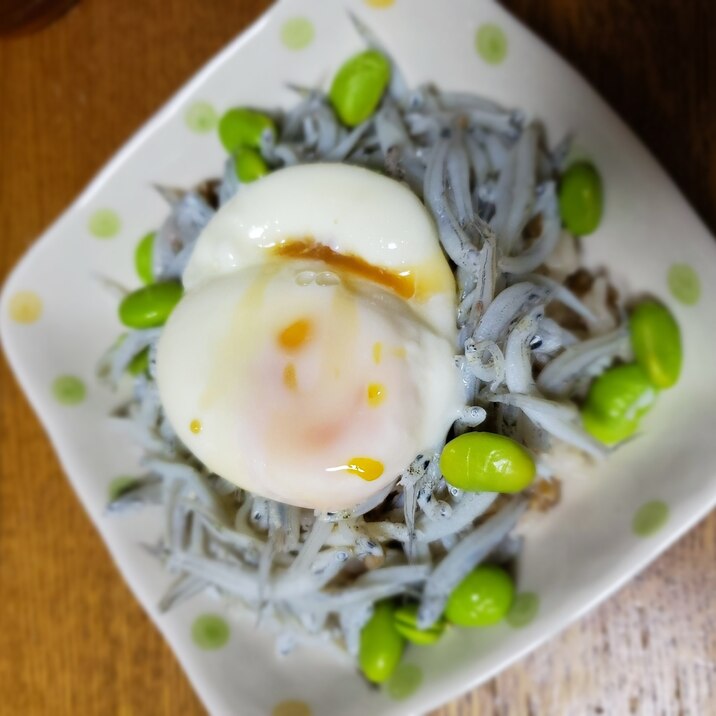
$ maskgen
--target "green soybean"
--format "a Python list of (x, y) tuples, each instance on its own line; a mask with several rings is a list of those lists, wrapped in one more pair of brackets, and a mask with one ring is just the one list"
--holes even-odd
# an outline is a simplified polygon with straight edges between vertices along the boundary
[(138, 353), (130, 362), (127, 367), (127, 371), (133, 376), (137, 376), (147, 372), (149, 365), (149, 349), (147, 348)]
[(366, 120), (373, 114), (381, 99), (390, 79), (390, 64), (382, 54), (374, 50), (368, 50), (354, 56), (345, 62), (337, 72), (329, 92), (329, 98), (340, 120), (348, 126), (355, 126)]
[(481, 565), (476, 568), (457, 586), (448, 599), (445, 612), (448, 621), (458, 626), (469, 627), (480, 627), (492, 625), (502, 620), (510, 610), (514, 599), (514, 583), (509, 574), (503, 569), (495, 565)]
[(241, 183), (250, 183), (262, 177), (267, 174), (269, 170), (267, 165), (259, 152), (247, 147), (238, 149), (234, 154), (235, 172), (237, 177)]
[(526, 449), (518, 443), (508, 437), (487, 432), (469, 432), (455, 438), (445, 446), (440, 459), (440, 468), (446, 480), (450, 485), (466, 491), (487, 491), (505, 493), (513, 493), (521, 491), (532, 483), (536, 470), (534, 460)]
[(413, 604), (400, 606), (395, 612), (395, 628), (404, 638), (413, 643), (421, 645), (427, 645), (432, 644), (439, 640), (443, 634), (445, 629), (445, 622), (443, 618), (427, 629), (420, 629), (417, 624), (418, 606)]
[(669, 388), (678, 381), (682, 362), (682, 347), (679, 327), (673, 316), (665, 306), (650, 299), (638, 305), (631, 314), (629, 324), (632, 346), (636, 360), (654, 385), (659, 388)]
[(600, 222), (603, 209), (603, 191), (601, 178), (594, 165), (586, 161), (580, 161), (571, 165), (562, 176), (559, 187), (559, 205), (562, 221), (566, 227), (572, 234), (580, 236), (589, 234), (596, 230)]
[(141, 329), (157, 327), (163, 325), (182, 296), (183, 290), (181, 284), (177, 281), (169, 281), (147, 285), (129, 294), (121, 302), (119, 308), (119, 317), (123, 324), (129, 327)]
[(368, 680), (374, 683), (383, 683), (392, 675), (401, 659), (405, 644), (403, 637), (396, 631), (394, 615), (395, 607), (389, 602), (380, 602), (375, 607), (374, 613), (361, 632), (358, 659), (361, 670)]
[(657, 393), (645, 371), (636, 362), (613, 367), (604, 372), (592, 383), (582, 410), (582, 418), (585, 429), (596, 438), (606, 444), (612, 444), (628, 438), (635, 433), (638, 428), (640, 420), (653, 406)]
[(134, 259), (136, 272), (143, 283), (148, 284), (154, 282), (153, 269), (153, 249), (156, 233), (154, 232), (149, 232), (138, 243), (135, 250)]
[(276, 132), (274, 121), (267, 115), (248, 108), (232, 108), (221, 117), (218, 127), (219, 138), (225, 149), (232, 154), (242, 147), (259, 148), (263, 131), (270, 130), (275, 136)]

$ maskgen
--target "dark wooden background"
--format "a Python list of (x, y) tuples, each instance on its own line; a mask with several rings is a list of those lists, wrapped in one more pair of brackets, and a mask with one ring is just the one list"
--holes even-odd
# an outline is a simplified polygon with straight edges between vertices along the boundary
[[(0, 360), (0, 714), (77, 716), (109, 714), (167, 716), (201, 714), (203, 710), (170, 652), (129, 593), (61, 472), (48, 442), (5, 365)], [(146, 0), (140, 1), (84, 0), (66, 16), (37, 34), (0, 40), (0, 278), (132, 132), (200, 66), (267, 6), (266, 0)], [(437, 712), (433, 716), (654, 715), (709, 716), (716, 713), (716, 515), (712, 515), (617, 596), (555, 640), (471, 694)], [(507, 0), (503, 3), (581, 69), (659, 158), (713, 231), (716, 227), (716, 6), (711, 0)]]

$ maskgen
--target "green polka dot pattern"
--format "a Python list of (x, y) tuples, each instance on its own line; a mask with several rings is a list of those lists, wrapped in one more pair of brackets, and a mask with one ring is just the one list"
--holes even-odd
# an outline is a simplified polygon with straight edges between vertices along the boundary
[(417, 691), (423, 680), (422, 668), (414, 664), (404, 663), (399, 665), (387, 685), (387, 690), (390, 697), (396, 700), (401, 700), (409, 697)]
[(506, 617), (506, 622), (515, 628), (521, 628), (527, 626), (533, 621), (537, 614), (539, 609), (539, 598), (537, 594), (530, 592), (524, 592), (518, 594), (515, 598), (511, 608)]
[(672, 294), (677, 300), (686, 305), (693, 305), (697, 304), (700, 298), (701, 290), (700, 279), (696, 271), (690, 265), (678, 263), (672, 265), (668, 272), (667, 279), (669, 288)]
[(214, 614), (205, 614), (198, 617), (194, 622), (192, 626), (191, 632), (193, 640), (198, 647), (205, 650), (215, 650), (222, 647), (228, 642), (230, 634), (230, 629), (228, 624), (225, 619), (218, 615)]
[(88, 229), (93, 236), (100, 239), (106, 239), (115, 237), (119, 232), (121, 228), (121, 221), (117, 213), (110, 209), (99, 209), (92, 214), (88, 223)]
[(315, 35), (315, 30), (311, 21), (303, 17), (295, 17), (284, 22), (281, 28), (281, 40), (284, 46), (293, 51), (298, 51), (306, 48), (312, 43)]
[(56, 378), (52, 384), (52, 393), (57, 402), (63, 405), (70, 406), (79, 404), (86, 398), (86, 388), (84, 383), (80, 378), (70, 375), (64, 375)]
[(478, 54), (487, 64), (496, 65), (504, 61), (507, 54), (508, 46), (508, 42), (504, 31), (498, 26), (491, 23), (480, 25), (475, 36), (475, 47)]
[(184, 115), (185, 121), (189, 129), (196, 133), (203, 134), (211, 132), (216, 128), (218, 121), (218, 115), (216, 111), (210, 103), (202, 101), (197, 101), (188, 107)]
[(635, 534), (640, 537), (648, 537), (659, 531), (668, 521), (669, 513), (668, 505), (664, 501), (655, 500), (646, 503), (639, 507), (635, 513), (632, 522), (632, 529)]

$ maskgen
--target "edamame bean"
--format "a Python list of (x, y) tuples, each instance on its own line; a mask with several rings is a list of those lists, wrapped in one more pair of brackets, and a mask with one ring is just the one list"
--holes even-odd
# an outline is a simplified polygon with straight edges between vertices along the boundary
[(476, 568), (457, 586), (448, 599), (445, 612), (448, 621), (458, 626), (469, 627), (480, 627), (493, 625), (503, 619), (510, 609), (514, 598), (514, 583), (509, 574), (503, 569), (495, 565), (481, 565)]
[(441, 619), (432, 626), (425, 629), (418, 628), (417, 624), (418, 606), (414, 604), (400, 606), (395, 612), (395, 626), (397, 630), (404, 638), (413, 643), (421, 645), (427, 645), (435, 643), (443, 635), (445, 628), (445, 620)]
[(390, 79), (390, 64), (384, 56), (375, 50), (368, 50), (354, 56), (345, 62), (337, 72), (329, 92), (329, 98), (340, 120), (348, 126), (355, 126), (366, 120), (373, 114), (381, 99)]
[(153, 248), (156, 232), (149, 232), (140, 240), (136, 247), (134, 257), (136, 272), (143, 283), (148, 284), (154, 282), (152, 263)]
[(276, 132), (275, 125), (271, 117), (251, 109), (245, 108), (232, 108), (221, 117), (218, 127), (219, 138), (225, 149), (232, 154), (242, 147), (259, 148), (263, 131), (270, 130), (275, 136)]
[(389, 602), (379, 602), (375, 607), (374, 614), (361, 631), (358, 659), (361, 670), (368, 680), (375, 683), (385, 682), (392, 675), (401, 659), (405, 643), (403, 638), (397, 631), (394, 621), (394, 606)]
[(138, 376), (146, 372), (149, 366), (149, 349), (147, 348), (135, 355), (128, 365), (126, 370), (133, 376)]
[(559, 205), (562, 222), (571, 233), (578, 236), (589, 234), (596, 230), (600, 222), (603, 206), (603, 191), (601, 178), (594, 165), (586, 161), (581, 161), (570, 165), (562, 176), (559, 187)]
[(119, 317), (123, 324), (132, 328), (151, 328), (163, 325), (173, 309), (182, 297), (183, 290), (180, 281), (168, 281), (148, 285), (129, 294), (121, 301), (119, 308)]
[(262, 157), (256, 150), (246, 147), (237, 150), (234, 155), (235, 167), (235, 172), (237, 177), (241, 183), (250, 183), (260, 178), (268, 173), (268, 167)]
[(656, 388), (669, 388), (677, 382), (680, 373), (682, 360), (682, 347), (679, 327), (672, 315), (666, 307), (656, 301), (650, 300), (638, 305), (631, 314), (629, 324), (632, 346), (636, 360)]
[(526, 449), (515, 441), (505, 436), (487, 432), (469, 432), (454, 438), (445, 446), (440, 459), (440, 468), (447, 482), (451, 485), (460, 489), (470, 491), (485, 491), (507, 493), (516, 493), (526, 488), (533, 481), (536, 470), (534, 460)]
[(596, 438), (606, 444), (612, 444), (628, 438), (635, 433), (638, 428), (640, 420), (653, 406), (657, 393), (643, 369), (636, 362), (613, 367), (604, 372), (592, 383), (582, 410), (582, 418), (585, 429)]

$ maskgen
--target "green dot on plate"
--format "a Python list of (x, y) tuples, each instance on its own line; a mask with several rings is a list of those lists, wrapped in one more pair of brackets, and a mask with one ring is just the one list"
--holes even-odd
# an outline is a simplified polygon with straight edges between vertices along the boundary
[(55, 398), (60, 404), (67, 405), (75, 405), (81, 403), (84, 399), (86, 395), (86, 388), (84, 383), (80, 378), (70, 375), (64, 375), (56, 378), (52, 384), (52, 392)]
[(315, 33), (314, 27), (311, 21), (303, 17), (295, 17), (284, 22), (281, 28), (281, 40), (285, 47), (293, 51), (301, 50), (307, 47), (312, 43)]
[(632, 530), (638, 536), (643, 537), (647, 537), (652, 535), (661, 529), (667, 522), (669, 515), (669, 507), (664, 501), (654, 500), (646, 503), (637, 509), (634, 515), (632, 523)]
[(129, 476), (120, 476), (113, 479), (108, 486), (108, 497), (110, 502), (111, 502), (117, 499), (137, 483), (137, 478)]
[(121, 221), (117, 213), (110, 209), (99, 209), (90, 216), (88, 227), (90, 232), (94, 237), (103, 239), (115, 237), (119, 232), (121, 227)]
[(699, 301), (701, 290), (699, 274), (688, 264), (676, 263), (671, 266), (668, 272), (667, 279), (669, 288), (673, 296), (681, 302), (687, 305), (694, 305)]
[(205, 614), (200, 616), (194, 621), (191, 631), (192, 637), (196, 645), (202, 649), (209, 650), (213, 650), (221, 648), (228, 642), (230, 634), (230, 629), (228, 624), (225, 619), (218, 615), (214, 614)]
[(214, 130), (218, 122), (218, 115), (215, 109), (210, 103), (203, 101), (197, 101), (188, 107), (184, 115), (185, 121), (189, 129), (197, 133), (207, 133)]
[(477, 30), (475, 37), (475, 46), (478, 54), (486, 63), (495, 65), (500, 63), (506, 58), (508, 46), (507, 38), (503, 30), (497, 25), (491, 23), (487, 23), (480, 26)]
[(510, 610), (506, 616), (506, 620), (512, 627), (519, 628), (527, 626), (533, 621), (537, 614), (539, 609), (539, 599), (538, 595), (532, 592), (524, 592), (516, 595)]
[(398, 666), (387, 684), (387, 688), (389, 696), (396, 700), (401, 700), (407, 698), (417, 691), (421, 684), (423, 679), (422, 669), (415, 664), (403, 663)]

